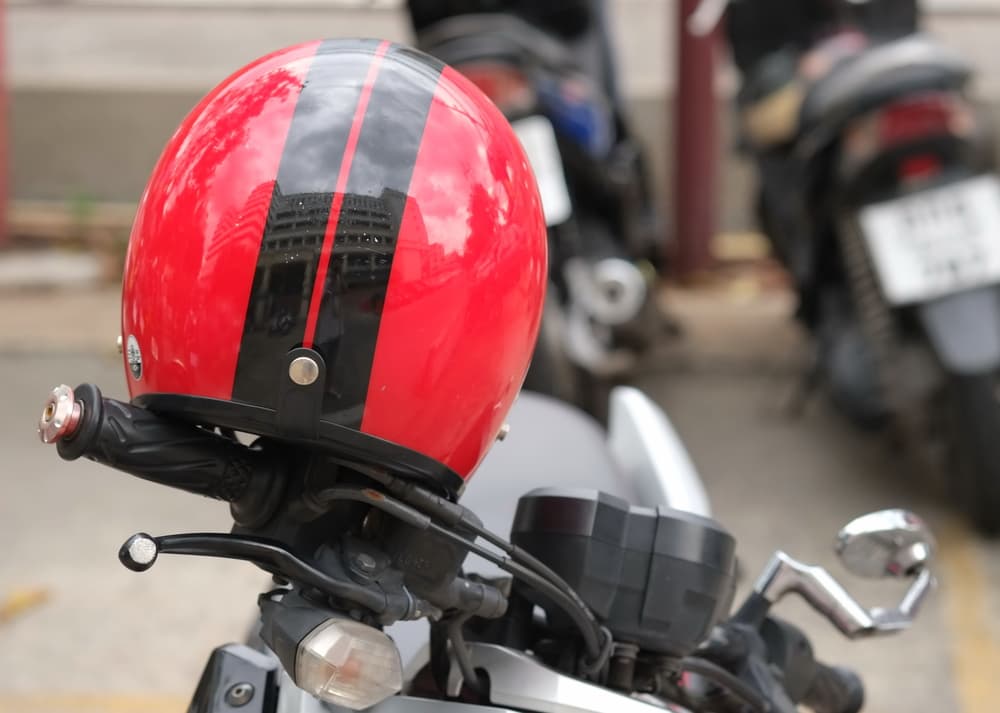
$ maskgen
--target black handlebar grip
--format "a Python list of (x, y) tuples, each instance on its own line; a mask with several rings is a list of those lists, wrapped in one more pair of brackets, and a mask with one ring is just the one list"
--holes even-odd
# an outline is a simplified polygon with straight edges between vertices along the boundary
[(816, 673), (810, 686), (801, 702), (815, 713), (860, 713), (864, 703), (864, 686), (858, 675), (847, 668), (827, 666), (817, 661), (815, 665)]
[(103, 397), (96, 385), (84, 384), (73, 391), (74, 398), (82, 407), (79, 424), (71, 435), (58, 441), (58, 452), (65, 460), (74, 460), (82, 456), (146, 480), (205, 496), (231, 502), (239, 500), (248, 494), (253, 484), (271, 491), (276, 473), (275, 464), (263, 453), (190, 424), (168, 419), (146, 409)]

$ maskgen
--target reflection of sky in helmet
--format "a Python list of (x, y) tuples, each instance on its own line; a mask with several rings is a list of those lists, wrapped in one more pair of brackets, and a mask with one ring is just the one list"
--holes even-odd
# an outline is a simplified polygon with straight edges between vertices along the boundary
[(470, 206), (455, 199), (463, 193), (464, 186), (460, 184), (460, 179), (452, 172), (437, 172), (429, 175), (427, 180), (434, 189), (434, 193), (421, 201), (421, 206), (426, 213), (424, 220), (429, 244), (440, 246), (446, 253), (451, 252), (464, 253), (467, 238), (468, 224), (471, 215)]
[(429, 97), (434, 95), (437, 79), (417, 74), (416, 82), (412, 70), (389, 58), (381, 68), (362, 125), (363, 134), (377, 127), (377, 145), (364, 146), (373, 150), (360, 150), (353, 156), (347, 193), (377, 196), (385, 189), (406, 193), (409, 187), (411, 171), (414, 160), (414, 147), (420, 147)]

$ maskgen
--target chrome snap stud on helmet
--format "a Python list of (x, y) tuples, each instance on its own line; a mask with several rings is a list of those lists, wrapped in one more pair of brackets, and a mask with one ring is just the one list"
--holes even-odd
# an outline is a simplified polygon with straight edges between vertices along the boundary
[(134, 404), (196, 422), (338, 450), (345, 457), (431, 480), (456, 494), (492, 444), (524, 377), (539, 324), (546, 272), (545, 226), (533, 174), (511, 127), (487, 98), (450, 68), (410, 48), (375, 40), (331, 40), (287, 48), (252, 63), (224, 81), (191, 112), (168, 143), (145, 190), (132, 231), (124, 277), (122, 328), (126, 377)]

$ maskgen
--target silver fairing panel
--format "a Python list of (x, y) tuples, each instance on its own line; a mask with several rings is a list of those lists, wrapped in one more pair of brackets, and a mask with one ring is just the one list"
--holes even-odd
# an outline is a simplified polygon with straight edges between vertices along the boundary
[[(491, 644), (474, 643), (469, 646), (474, 666), (485, 671), (489, 677), (491, 706), (395, 696), (369, 709), (370, 713), (512, 713), (512, 709), (542, 713), (661, 713), (665, 707), (642, 701), (553, 671), (522, 652)], [(276, 713), (350, 713), (348, 709), (323, 703), (297, 688), (287, 674), (283, 674)]]
[(706, 517), (711, 517), (710, 503), (701, 478), (680, 438), (664, 411), (642, 392), (632, 387), (619, 386), (612, 390), (610, 401), (608, 447), (629, 486), (634, 490), (639, 499), (633, 503), (647, 507), (666, 506)]
[(490, 679), (490, 700), (498, 705), (542, 713), (661, 713), (664, 707), (644, 702), (599, 686), (561, 674), (543, 665), (525, 653), (493, 644), (474, 643), (469, 646), (474, 668), (485, 670)]
[[(402, 696), (394, 696), (368, 709), (366, 713), (517, 713), (503, 708), (447, 701), (440, 701)], [(349, 709), (324, 703), (297, 688), (286, 673), (283, 677), (275, 713), (356, 713)]]

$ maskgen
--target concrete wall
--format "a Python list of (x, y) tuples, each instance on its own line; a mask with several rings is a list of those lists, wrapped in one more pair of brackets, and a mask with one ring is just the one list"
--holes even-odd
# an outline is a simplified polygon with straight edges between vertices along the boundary
[[(207, 90), (235, 68), (272, 49), (319, 36), (354, 35), (409, 40), (409, 32), (394, 0), (69, 0), (8, 0), (9, 79), (11, 90), (11, 188), (14, 199), (134, 201), (139, 195), (161, 147), (181, 118)], [(657, 183), (663, 196), (668, 194), (673, 104), (675, 5), (672, 0), (613, 0), (614, 33), (621, 61), (621, 74), (637, 128), (652, 152)], [(940, 0), (930, 4), (929, 28), (965, 51), (978, 70), (977, 94), (991, 103), (1000, 98), (1000, 66), (993, 46), (1000, 27), (1000, 0)], [(744, 204), (750, 179), (747, 170), (726, 151), (732, 143), (726, 99), (735, 81), (727, 67), (719, 77), (720, 111), (724, 117), (721, 206), (723, 228), (740, 230), (749, 224)]]

